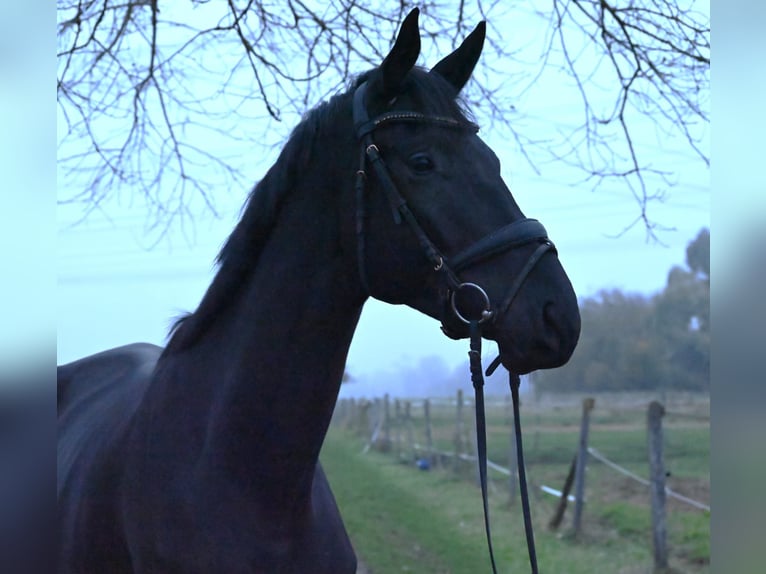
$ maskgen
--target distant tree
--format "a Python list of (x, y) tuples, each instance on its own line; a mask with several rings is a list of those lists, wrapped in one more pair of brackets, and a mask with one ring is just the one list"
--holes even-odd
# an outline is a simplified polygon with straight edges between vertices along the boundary
[(624, 293), (618, 290), (604, 291), (581, 302), (582, 330), (580, 341), (570, 362), (562, 368), (540, 373), (536, 381), (541, 390), (575, 391), (674, 389), (704, 390), (709, 388), (710, 362), (709, 299), (709, 245), (709, 230), (703, 229), (687, 248), (686, 268), (677, 265), (670, 270), (665, 288), (653, 297)]
[(600, 291), (596, 296), (581, 301), (582, 331), (578, 346), (570, 362), (563, 368), (541, 373), (537, 381), (542, 389), (554, 389), (558, 391), (594, 391), (647, 388), (656, 382), (659, 375), (656, 371), (657, 362), (649, 359), (656, 350), (652, 337), (652, 325), (651, 320), (652, 302), (650, 298), (635, 294), (626, 294), (619, 290)]
[[(288, 131), (279, 125), (286, 117), (291, 120), (348, 82), (352, 75), (378, 64), (388, 49), (400, 22), (416, 2), (369, 3), (352, 0), (265, 2), (261, 0), (161, 2), (157, 0), (125, 0), (121, 2), (58, 0), (58, 62), (59, 158), (61, 202), (79, 205), (84, 217), (118, 197), (133, 202), (139, 197), (155, 223), (166, 226), (191, 215), (197, 205), (216, 213), (216, 190), (252, 186), (243, 156), (258, 146), (279, 144)], [(613, 180), (636, 199), (639, 211), (634, 223), (643, 222), (651, 235), (655, 230), (646, 208), (668, 185), (649, 186), (646, 175), (669, 177), (671, 170), (649, 164), (635, 144), (639, 124), (647, 120), (659, 134), (681, 134), (693, 152), (707, 162), (707, 152), (700, 144), (708, 119), (709, 17), (696, 9), (694, 0), (555, 0), (544, 7), (491, 0), (449, 3), (420, 0), (424, 36), (441, 51), (458, 43), (479, 20), (486, 19), (491, 27), (481, 69), (466, 96), (481, 118), (508, 129), (520, 152), (538, 169), (537, 163), (562, 162), (575, 165), (594, 188)], [(549, 71), (576, 85), (581, 101), (566, 104), (580, 107), (582, 123), (561, 129), (555, 140), (528, 133), (522, 96)], [(511, 22), (521, 12), (548, 23), (543, 52), (535, 62), (520, 61)]]
[(672, 385), (694, 388), (707, 387), (709, 381), (710, 365), (710, 284), (709, 271), (710, 235), (708, 229), (703, 229), (687, 248), (686, 255), (686, 268), (675, 267), (670, 271), (665, 289), (655, 299), (655, 321), (658, 337), (665, 342), (668, 364)]
[(710, 275), (710, 233), (708, 229), (704, 228), (699, 233), (696, 239), (687, 247), (686, 254), (686, 262), (689, 269), (709, 285)]

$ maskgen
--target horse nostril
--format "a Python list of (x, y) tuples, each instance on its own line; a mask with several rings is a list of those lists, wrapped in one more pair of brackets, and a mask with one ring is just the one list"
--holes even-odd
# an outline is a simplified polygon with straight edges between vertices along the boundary
[(543, 323), (546, 335), (560, 343), (561, 339), (565, 337), (565, 335), (560, 314), (558, 311), (558, 306), (553, 302), (547, 302), (543, 308)]
[(557, 318), (556, 317), (555, 306), (553, 302), (547, 302), (543, 307), (543, 319), (546, 327), (550, 327), (556, 329)]
[(554, 348), (565, 349), (573, 350), (579, 337), (580, 326), (579, 319), (579, 312), (576, 316), (578, 320), (574, 320), (564, 311), (562, 314), (562, 306), (550, 301), (544, 305), (542, 313), (543, 319), (543, 324), (545, 335)]

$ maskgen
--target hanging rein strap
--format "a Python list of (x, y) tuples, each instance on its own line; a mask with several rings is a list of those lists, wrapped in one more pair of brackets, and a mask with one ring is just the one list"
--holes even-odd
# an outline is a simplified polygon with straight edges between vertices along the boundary
[(525, 467), (520, 419), (520, 406), (519, 393), (520, 379), (517, 374), (509, 372), (509, 383), (512, 395), (514, 423), (514, 431), (516, 444), (518, 473), (519, 477), (519, 485), (522, 504), (523, 515), (528, 552), (532, 574), (537, 574), (538, 570), (533, 528), (532, 524), (528, 490)]
[[(512, 397), (514, 424), (514, 431), (516, 447), (519, 483), (525, 532), (531, 569), (532, 574), (538, 574), (538, 569), (534, 536), (529, 499), (525, 465), (520, 417), (520, 401), (519, 397), (520, 377), (514, 373), (509, 371), (509, 384)], [(499, 355), (486, 370), (486, 376), (491, 376), (500, 364)], [(483, 423), (481, 433), (485, 432)], [(479, 424), (477, 420), (477, 435)]]
[(497, 573), (492, 544), (488, 502), (487, 481), (487, 457), (485, 412), (483, 388), (484, 382), (481, 361), (481, 329), (478, 321), (471, 321), (469, 325), (470, 335), (470, 341), (469, 360), (472, 383), (475, 391), (475, 401), (477, 448), (477, 455), (484, 516), (486, 537), (493, 573)]
[[(469, 326), (470, 332), (470, 347), (469, 354), (471, 377), (475, 392), (477, 454), (484, 515), (485, 528), (490, 559), (493, 573), (497, 574), (492, 544), (488, 503), (487, 476), (486, 420), (483, 389), (484, 381), (481, 363), (481, 328), (477, 321), (472, 321)], [(516, 374), (509, 371), (509, 383), (512, 397), (518, 473), (526, 540), (532, 574), (538, 574), (538, 568), (525, 469), (520, 419), (519, 396), (520, 377)], [(486, 376), (490, 376), (500, 364), (500, 357), (497, 357), (487, 369)]]
[[(474, 320), (469, 322), (470, 349), (469, 355), (471, 378), (475, 393), (477, 452), (485, 525), (489, 553), (493, 573), (497, 574), (492, 544), (488, 503), (487, 480), (486, 420), (483, 389), (484, 383), (481, 362), (481, 323)], [(538, 574), (538, 569), (525, 468), (520, 417), (520, 402), (519, 397), (520, 377), (509, 370), (509, 382), (512, 398), (519, 484), (528, 553), (532, 574)], [(555, 249), (552, 243), (546, 237), (532, 254), (510, 287), (499, 309), (500, 314), (508, 310), (528, 275), (546, 252)], [(498, 243), (497, 237), (490, 236), (477, 244), (478, 248), (472, 247), (452, 260), (453, 266), (456, 259), (459, 268), (485, 256), (489, 252), (493, 251)], [(503, 241), (512, 240), (518, 234), (535, 235), (537, 221), (531, 220), (523, 220), (498, 231), (495, 235), (507, 235)], [(498, 355), (486, 370), (486, 376), (491, 376), (501, 363), (501, 359)], [(513, 225), (531, 226), (529, 230), (512, 229)], [(470, 257), (464, 256), (467, 251)]]

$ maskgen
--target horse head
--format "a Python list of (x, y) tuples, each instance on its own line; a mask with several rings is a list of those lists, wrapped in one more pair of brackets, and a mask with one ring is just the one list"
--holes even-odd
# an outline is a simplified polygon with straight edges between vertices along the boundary
[(369, 294), (383, 301), (410, 306), (442, 322), (444, 332), (453, 338), (467, 337), (471, 323), (480, 324), (482, 335), (498, 342), (502, 364), (520, 375), (535, 369), (560, 366), (570, 358), (579, 336), (580, 318), (574, 290), (541, 223), (525, 217), (502, 178), (499, 159), (477, 134), (478, 127), (468, 120), (457, 97), (469, 79), (481, 53), (486, 29), (482, 21), (457, 49), (429, 70), (414, 66), (420, 51), (417, 8), (405, 19), (393, 48), (378, 68), (360, 78), (354, 96), (354, 119), (362, 157), (357, 178), (357, 234), (360, 277)]

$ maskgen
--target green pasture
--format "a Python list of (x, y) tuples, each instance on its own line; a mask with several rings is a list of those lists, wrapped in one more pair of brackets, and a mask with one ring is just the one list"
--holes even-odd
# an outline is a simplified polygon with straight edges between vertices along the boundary
[[(336, 421), (328, 436), (321, 457), (357, 552), (373, 574), (392, 572), (433, 572), (456, 573), (487, 570), (488, 564), (480, 497), (472, 462), (456, 466), (447, 459), (443, 467), (419, 472), (414, 463), (416, 455), (404, 442), (409, 424), (413, 442), (425, 443), (420, 412), (413, 401), (410, 422), (391, 420), (390, 439), (401, 439), (384, 453), (373, 448), (362, 454), (369, 437), (351, 424)], [(651, 528), (648, 490), (642, 485), (596, 461), (589, 461), (586, 485), (586, 499), (581, 536), (576, 541), (571, 534), (571, 507), (558, 531), (548, 531), (547, 524), (559, 500), (539, 490), (542, 484), (561, 490), (577, 446), (580, 420), (578, 408), (540, 409), (529, 407), (522, 412), (528, 473), (541, 572), (634, 574), (652, 571)], [(664, 422), (665, 461), (669, 474), (667, 486), (693, 499), (709, 502), (709, 423), (697, 416), (667, 416)], [(589, 444), (609, 459), (640, 476), (648, 476), (644, 412), (618, 411), (593, 412)], [(668, 499), (668, 541), (673, 572), (709, 573), (709, 514), (679, 502)], [(528, 571), (528, 566), (519, 498), (512, 503), (507, 476), (490, 470), (490, 498), (495, 550), (501, 571)], [(489, 458), (507, 468), (510, 449), (510, 427), (507, 412), (501, 402), (488, 409)], [(456, 426), (454, 406), (431, 406), (434, 449), (449, 451), (455, 447)], [(471, 445), (472, 406), (466, 405), (462, 444)]]

